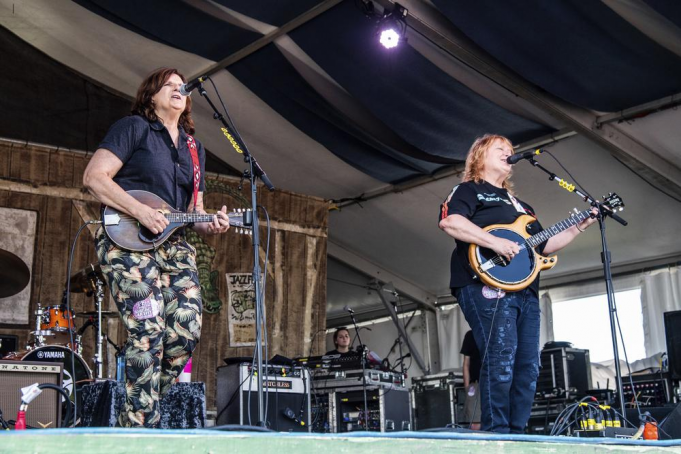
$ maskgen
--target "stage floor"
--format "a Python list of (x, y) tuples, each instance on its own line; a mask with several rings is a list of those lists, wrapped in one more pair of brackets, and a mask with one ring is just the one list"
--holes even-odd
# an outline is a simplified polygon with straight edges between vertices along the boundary
[(15, 431), (0, 432), (0, 453), (104, 453), (108, 454), (152, 452), (173, 453), (217, 453), (268, 452), (323, 453), (365, 453), (382, 454), (446, 452), (488, 453), (492, 452), (519, 453), (635, 453), (681, 453), (681, 440), (655, 441), (636, 441), (613, 439), (586, 439), (559, 437), (512, 435), (513, 436), (448, 432), (399, 432), (393, 433), (309, 434), (242, 432), (230, 432), (214, 430), (157, 430), (91, 428), (87, 429), (62, 429)]

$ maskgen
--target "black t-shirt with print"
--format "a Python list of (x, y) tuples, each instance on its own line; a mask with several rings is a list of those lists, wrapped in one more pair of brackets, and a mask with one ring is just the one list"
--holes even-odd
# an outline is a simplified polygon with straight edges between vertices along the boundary
[[(514, 205), (506, 189), (497, 187), (485, 181), (479, 184), (472, 181), (468, 181), (455, 186), (441, 206), (440, 220), (455, 214), (463, 216), (479, 227), (483, 228), (493, 224), (511, 224), (522, 214)], [(468, 250), (470, 244), (456, 239), (456, 247), (451, 256), (451, 275), (450, 286), (453, 290), (479, 281), (468, 262)], [(528, 233), (533, 235), (543, 230), (540, 224), (537, 220), (529, 225)], [(532, 207), (516, 198), (527, 214), (536, 218)], [(530, 286), (538, 295), (539, 277)], [(535, 248), (537, 252), (542, 253), (545, 243)]]

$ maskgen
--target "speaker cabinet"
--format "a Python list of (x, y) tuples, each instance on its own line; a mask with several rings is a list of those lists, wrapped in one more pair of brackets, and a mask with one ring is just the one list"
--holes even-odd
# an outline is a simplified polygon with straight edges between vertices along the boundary
[(668, 312), (664, 313), (664, 319), (667, 350), (669, 365), (669, 370), (671, 373), (673, 379), (677, 380), (681, 379), (681, 310), (679, 311)]
[(567, 394), (573, 396), (584, 396), (591, 387), (591, 374), (589, 350), (561, 347), (555, 348), (543, 349), (541, 353), (541, 367), (537, 385), (537, 392), (544, 394)]
[[(0, 360), (0, 409), (5, 420), (15, 419), (21, 403), (21, 388), (37, 383), (41, 384), (48, 383), (62, 387), (62, 363)], [(53, 390), (47, 389), (29, 404), (26, 414), (26, 425), (36, 428), (53, 428), (60, 427), (61, 421), (61, 394)]]
[(664, 420), (662, 424), (660, 425), (659, 438), (664, 440), (667, 439), (681, 439), (681, 404), (678, 404)]
[[(283, 432), (307, 432), (311, 430), (311, 408), (310, 391), (311, 381), (307, 369), (269, 365), (267, 374), (263, 377), (267, 427), (273, 430)], [(256, 425), (258, 421), (257, 391), (258, 379), (251, 371), (251, 363), (240, 363), (217, 368), (216, 404), (218, 413), (216, 424)]]

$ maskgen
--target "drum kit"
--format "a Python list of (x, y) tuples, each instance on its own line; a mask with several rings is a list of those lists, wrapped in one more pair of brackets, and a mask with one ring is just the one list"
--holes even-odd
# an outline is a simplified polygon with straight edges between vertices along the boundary
[[(96, 350), (93, 360), (96, 379), (103, 379), (103, 357), (102, 350), (104, 338), (102, 334), (102, 320), (106, 318), (116, 316), (118, 312), (102, 311), (105, 283), (99, 265), (89, 265), (70, 277), (68, 284), (71, 293), (83, 293), (94, 298), (96, 311), (75, 313), (66, 306), (66, 290), (61, 304), (44, 306), (39, 303), (34, 313), (36, 317), (34, 330), (29, 332), (30, 340), (25, 350), (10, 352), (0, 359), (20, 361), (63, 362), (63, 386), (72, 396), (74, 384), (92, 381), (92, 371), (82, 356), (82, 335), (89, 326), (93, 326), (97, 329), (96, 340)], [(19, 293), (28, 284), (30, 277), (28, 267), (20, 258), (6, 251), (0, 250), (0, 267), (3, 271), (0, 281), (0, 299)], [(87, 318), (79, 330), (76, 326), (75, 318)], [(120, 349), (107, 337), (106, 339), (119, 353)]]

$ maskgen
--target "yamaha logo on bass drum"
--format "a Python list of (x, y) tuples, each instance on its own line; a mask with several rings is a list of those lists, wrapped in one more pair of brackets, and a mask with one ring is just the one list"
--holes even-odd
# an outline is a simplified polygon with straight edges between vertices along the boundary
[(63, 351), (38, 351), (37, 354), (38, 359), (65, 359), (65, 352)]

